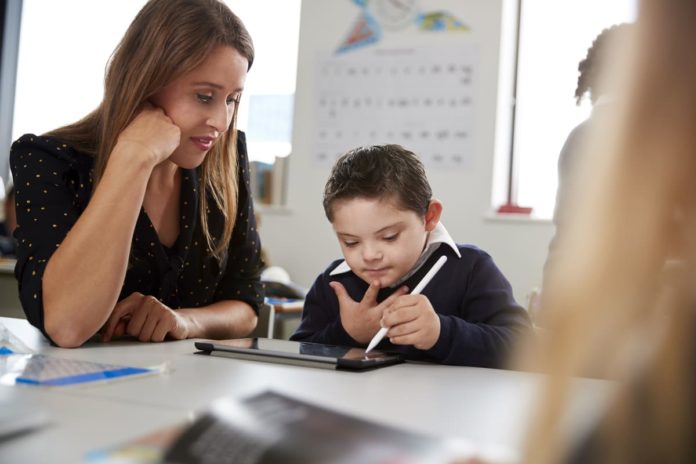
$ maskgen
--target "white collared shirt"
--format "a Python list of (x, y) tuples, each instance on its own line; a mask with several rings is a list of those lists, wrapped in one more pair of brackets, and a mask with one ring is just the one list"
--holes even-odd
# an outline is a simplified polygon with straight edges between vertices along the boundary
[[(429, 234), (424, 250), (410, 271), (403, 276), (396, 282), (390, 286), (392, 288), (400, 285), (417, 272), (438, 247), (443, 243), (449, 246), (460, 259), (461, 255), (456, 244), (451, 237), (442, 223), (439, 221), (435, 228)], [(332, 276), (348, 272), (352, 270), (344, 259), (330, 274)]]

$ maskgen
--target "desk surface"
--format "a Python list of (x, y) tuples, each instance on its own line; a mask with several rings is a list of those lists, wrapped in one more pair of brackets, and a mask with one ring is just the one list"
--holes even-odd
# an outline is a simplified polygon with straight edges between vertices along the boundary
[[(45, 410), (50, 417), (50, 426), (0, 443), (0, 462), (41, 462), (70, 463), (81, 462), (87, 452), (118, 445), (191, 418), (193, 412), (204, 410), (213, 400), (225, 396), (239, 398), (270, 389), (326, 407), (378, 422), (414, 431), (463, 439), (481, 450), (494, 449), (504, 454), (516, 455), (520, 448), (541, 376), (513, 371), (407, 363), (367, 372), (355, 373), (214, 357), (194, 354), (193, 340), (150, 344), (123, 341), (106, 344), (90, 343), (78, 349), (62, 349), (50, 346), (41, 335), (24, 320), (0, 317), (0, 322), (33, 350), (59, 357), (145, 367), (168, 363), (166, 373), (115, 382), (68, 388), (43, 389), (29, 386), (1, 386), (0, 395), (14, 395)], [(593, 417), (609, 390), (606, 382), (578, 379), (577, 411), (582, 412), (574, 415), (575, 422), (581, 424)]]

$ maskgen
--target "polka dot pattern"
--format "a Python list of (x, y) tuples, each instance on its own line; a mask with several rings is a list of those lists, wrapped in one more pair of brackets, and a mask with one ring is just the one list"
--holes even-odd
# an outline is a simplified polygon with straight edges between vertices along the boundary
[[(180, 234), (171, 249), (162, 245), (146, 213), (141, 209), (136, 225), (131, 250), (129, 264), (120, 298), (125, 297), (136, 291), (156, 297), (172, 308), (205, 306), (218, 301), (232, 299), (247, 302), (257, 311), (263, 299), (262, 287), (259, 279), (261, 267), (260, 244), (255, 222), (249, 184), (248, 163), (244, 133), (238, 132), (238, 174), (240, 178), (238, 208), (235, 226), (226, 255), (220, 263), (209, 253), (200, 223), (198, 195), (200, 191), (199, 170), (183, 170), (180, 204)], [(10, 162), (17, 191), (17, 264), (15, 273), (19, 283), (20, 298), (29, 322), (43, 331), (42, 278), (47, 262), (85, 209), (91, 197), (93, 158), (77, 151), (57, 138), (27, 134), (17, 140), (11, 147)], [(208, 222), (211, 236), (221, 237), (224, 225), (224, 216), (209, 196)]]

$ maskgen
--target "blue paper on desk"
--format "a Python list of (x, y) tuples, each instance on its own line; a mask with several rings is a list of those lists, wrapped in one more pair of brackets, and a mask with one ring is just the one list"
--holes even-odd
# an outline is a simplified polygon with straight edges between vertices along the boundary
[(67, 359), (41, 354), (7, 354), (0, 357), (0, 383), (7, 385), (21, 384), (47, 386), (66, 386), (98, 381), (105, 381), (160, 372), (159, 368), (145, 368), (105, 364), (79, 360)]
[(7, 355), (19, 353), (32, 353), (32, 351), (18, 338), (0, 322), (0, 355)]

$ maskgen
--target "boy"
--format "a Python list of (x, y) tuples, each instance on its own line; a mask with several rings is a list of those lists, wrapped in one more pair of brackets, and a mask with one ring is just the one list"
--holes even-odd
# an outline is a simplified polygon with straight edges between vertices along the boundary
[[(323, 203), (325, 212), (335, 231), (345, 259), (333, 262), (316, 280), (306, 298), (301, 323), (290, 339), (348, 346), (365, 347), (382, 326), (390, 329), (377, 349), (401, 352), (405, 358), (450, 364), (487, 367), (502, 367), (516, 339), (531, 327), (526, 311), (514, 301), (509, 283), (486, 253), (471, 245), (456, 245), (439, 220), (444, 205), (433, 197), (423, 166), (415, 154), (396, 144), (356, 148), (338, 159), (326, 184)], [(443, 254), (449, 259), (419, 295), (408, 294)]]

